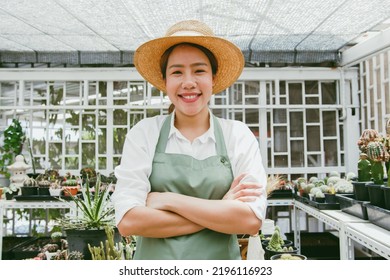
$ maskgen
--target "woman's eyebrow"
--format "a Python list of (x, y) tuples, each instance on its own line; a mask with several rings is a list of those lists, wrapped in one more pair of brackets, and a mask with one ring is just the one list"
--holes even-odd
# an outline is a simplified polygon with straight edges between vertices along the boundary
[[(208, 66), (208, 64), (203, 62), (196, 62), (198, 63), (194, 63), (190, 65), (191, 67), (198, 66)], [(185, 66), (182, 64), (172, 64), (174, 65), (170, 65), (168, 68), (168, 69), (173, 68), (181, 68)]]

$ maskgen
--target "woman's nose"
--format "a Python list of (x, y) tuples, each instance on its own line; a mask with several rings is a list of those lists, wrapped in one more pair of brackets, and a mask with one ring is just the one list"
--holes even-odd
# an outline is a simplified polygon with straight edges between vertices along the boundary
[(191, 75), (185, 75), (184, 79), (182, 83), (182, 87), (186, 89), (191, 89), (196, 87), (196, 83), (195, 78)]

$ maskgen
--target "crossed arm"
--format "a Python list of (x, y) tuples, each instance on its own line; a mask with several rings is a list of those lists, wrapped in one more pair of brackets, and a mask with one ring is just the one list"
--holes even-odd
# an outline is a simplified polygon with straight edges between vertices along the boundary
[(245, 202), (253, 201), (258, 197), (265, 194), (264, 187), (256, 183), (239, 183), (245, 175), (244, 173), (236, 178), (232, 183), (230, 189), (225, 195), (222, 200), (210, 200), (197, 198), (169, 192), (162, 193), (152, 192), (147, 196), (146, 206), (137, 206), (128, 211), (118, 225), (118, 229), (123, 236), (134, 235), (149, 237), (162, 238), (182, 235), (194, 233), (203, 229), (208, 228), (212, 230), (229, 234), (256, 234), (261, 226), (261, 222), (256, 216), (249, 206)]

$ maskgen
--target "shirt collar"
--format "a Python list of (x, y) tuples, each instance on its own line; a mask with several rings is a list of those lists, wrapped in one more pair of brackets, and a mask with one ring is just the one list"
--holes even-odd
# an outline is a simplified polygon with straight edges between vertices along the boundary
[[(210, 139), (215, 142), (216, 142), (215, 136), (214, 133), (214, 119), (210, 110), (209, 109), (209, 113), (210, 119), (209, 117), (210, 126), (208, 130), (202, 135), (196, 138), (197, 139), (202, 143), (206, 143), (208, 139)], [(175, 109), (172, 113), (172, 116), (170, 124), (170, 132), (168, 136), (168, 140), (172, 135), (176, 135), (176, 137), (186, 139), (174, 125), (175, 117)]]

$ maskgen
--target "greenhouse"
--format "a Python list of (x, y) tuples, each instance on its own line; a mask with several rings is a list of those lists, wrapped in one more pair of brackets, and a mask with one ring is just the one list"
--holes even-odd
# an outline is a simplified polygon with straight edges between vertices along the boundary
[[(128, 133), (139, 121), (168, 114), (171, 101), (163, 91), (145, 79), (135, 68), (135, 54), (138, 47), (146, 42), (163, 36), (168, 28), (177, 22), (192, 19), (206, 23), (217, 36), (232, 42), (242, 51), (245, 66), (237, 80), (226, 89), (211, 96), (209, 109), (215, 117), (243, 122), (255, 136), (267, 178), (267, 208), (260, 233), (266, 260), (276, 254), (264, 244), (278, 232), (280, 241), (290, 242), (291, 253), (313, 260), (390, 259), (390, 163), (390, 0), (273, 1), (269, 0), (227, 1), (46, 0), (32, 1), (0, 0), (0, 250), (0, 260), (45, 259), (102, 259), (99, 247), (76, 249), (70, 240), (72, 229), (97, 228), (115, 224), (111, 196), (115, 192), (116, 168), (120, 165)], [(137, 235), (121, 236), (114, 226), (104, 228), (102, 237), (92, 237), (93, 241), (108, 240), (113, 252), (107, 259), (132, 259), (137, 247)], [(249, 234), (237, 234), (241, 257), (247, 260)], [(105, 216), (102, 221), (84, 219), (98, 202)], [(29, 242), (37, 247), (29, 252), (21, 250)], [(35, 187), (35, 194), (23, 193), (30, 187)], [(142, 165), (145, 159), (132, 158)], [(7, 244), (11, 239), (17, 239), (16, 244)], [(58, 188), (59, 194), (48, 192)], [(57, 234), (61, 241), (53, 241)]]

